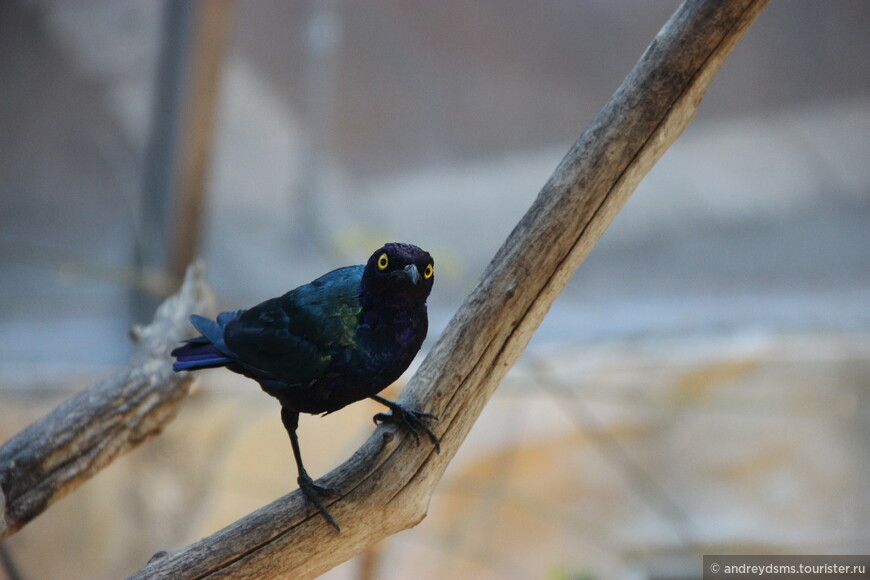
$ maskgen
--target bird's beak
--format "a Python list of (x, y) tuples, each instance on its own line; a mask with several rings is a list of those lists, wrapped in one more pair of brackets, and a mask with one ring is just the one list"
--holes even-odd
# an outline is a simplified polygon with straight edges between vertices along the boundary
[(421, 277), (416, 265), (412, 264), (408, 264), (403, 270), (415, 286), (418, 283)]

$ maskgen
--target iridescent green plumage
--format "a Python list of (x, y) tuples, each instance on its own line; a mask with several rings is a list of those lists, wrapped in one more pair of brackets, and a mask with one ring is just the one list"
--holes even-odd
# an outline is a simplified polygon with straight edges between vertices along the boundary
[(330, 413), (361, 399), (372, 398), (388, 406), (393, 414), (376, 416), (376, 420), (390, 420), (410, 429), (417, 438), (419, 430), (425, 432), (437, 447), (438, 439), (421, 419), (432, 416), (405, 409), (376, 395), (400, 376), (413, 360), (427, 334), (428, 325), (426, 302), (434, 280), (434, 262), (427, 252), (408, 244), (388, 244), (373, 253), (366, 265), (351, 266), (334, 270), (307, 284), (246, 310), (222, 313), (215, 321), (194, 315), (190, 321), (202, 334), (172, 352), (177, 360), (173, 367), (176, 371), (223, 367), (256, 380), (267, 393), (277, 398), (282, 406), (282, 419), (291, 439), (299, 473), (299, 484), (309, 501), (318, 507), (331, 524), (338, 527), (320, 502), (319, 495), (330, 491), (314, 485), (302, 466), (296, 434), (299, 413)]

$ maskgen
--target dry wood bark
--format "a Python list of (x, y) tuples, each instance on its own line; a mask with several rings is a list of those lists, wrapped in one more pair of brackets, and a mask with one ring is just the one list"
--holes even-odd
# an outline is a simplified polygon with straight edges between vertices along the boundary
[(554, 300), (644, 175), (691, 121), (710, 82), (724, 60), (765, 5), (767, 0), (687, 0), (660, 31), (629, 76), (564, 158), (523, 219), (516, 226), (405, 391), (402, 402), (441, 417), (435, 428), (442, 441), (442, 452), (438, 455), (427, 441), (417, 445), (413, 439), (382, 426), (349, 460), (322, 479), (322, 483), (341, 490), (340, 497), (327, 503), (343, 530), (338, 534), (318, 514), (307, 514), (301, 495), (292, 492), (209, 537), (176, 552), (156, 557), (132, 578), (243, 578), (266, 577), (310, 578), (320, 574), (384, 538), (418, 523), (424, 516), (435, 485), (505, 373), (514, 364)]
[(133, 328), (133, 334), (137, 347), (127, 367), (116, 374), (70, 398), (45, 417), (30, 426), (0, 447), (0, 539), (9, 536), (119, 456), (159, 432), (176, 414), (190, 387), (190, 377), (172, 373), (169, 352), (172, 346), (191, 333), (186, 317), (193, 313), (211, 309), (213, 301), (202, 280), (201, 266), (191, 266), (180, 291), (160, 305), (151, 324)]

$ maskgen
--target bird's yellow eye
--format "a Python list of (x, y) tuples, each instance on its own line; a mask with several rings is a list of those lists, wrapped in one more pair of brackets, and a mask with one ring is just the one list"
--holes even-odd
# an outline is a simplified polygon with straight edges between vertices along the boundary
[(389, 259), (387, 253), (382, 253), (379, 257), (377, 261), (377, 265), (380, 270), (384, 270), (388, 267), (389, 263)]
[(427, 279), (431, 278), (434, 274), (434, 268), (432, 264), (428, 264), (424, 270), (423, 275), (425, 279)]

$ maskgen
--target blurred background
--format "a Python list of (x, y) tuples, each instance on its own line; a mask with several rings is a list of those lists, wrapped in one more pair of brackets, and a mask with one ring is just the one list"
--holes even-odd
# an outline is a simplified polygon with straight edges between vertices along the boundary
[[(1, 0), (0, 19), (0, 438), (7, 439), (65, 398), (127, 362), (130, 325), (147, 321), (190, 260), (201, 256), (223, 309), (251, 306), (342, 265), (361, 263), (384, 241), (411, 241), (434, 253), (438, 270), (431, 308), (430, 346), (566, 151), (606, 101), (677, 6), (677, 1), (370, 0), (155, 2), (151, 0)], [(870, 157), (870, 4), (862, 0), (795, 0), (770, 3), (724, 65), (693, 123), (648, 176), (553, 307), (523, 358), (499, 389), (438, 488), (425, 521), (325, 575), (331, 579), (419, 578), (676, 579), (699, 577), (702, 553), (867, 553), (870, 536)], [(250, 381), (220, 371), (201, 374), (198, 389), (163, 435), (125, 456), (3, 544), (24, 578), (118, 578), (138, 570), (157, 550), (180, 548), (295, 488), (295, 472), (278, 405)], [(327, 418), (303, 418), (300, 436), (308, 470), (317, 477), (343, 462), (370, 433), (376, 405), (361, 402)]]

